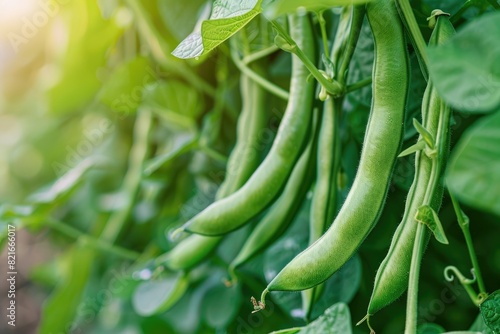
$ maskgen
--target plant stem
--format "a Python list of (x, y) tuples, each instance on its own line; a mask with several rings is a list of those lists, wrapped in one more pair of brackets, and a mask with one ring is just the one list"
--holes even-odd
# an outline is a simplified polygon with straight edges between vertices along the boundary
[(418, 224), (417, 228), (415, 241), (412, 254), (408, 290), (407, 304), (405, 328), (405, 334), (415, 334), (417, 327), (418, 303), (418, 285), (420, 270), (420, 266), (423, 254), (423, 248), (425, 243), (426, 235), (425, 227), (423, 224), (414, 222)]
[[(426, 227), (423, 223), (414, 222), (418, 224), (415, 238), (414, 247), (413, 247), (409, 277), (406, 317), (405, 328), (405, 334), (415, 334), (417, 329), (418, 307), (418, 297), (420, 268), (426, 241)], [(436, 182), (437, 172), (437, 157), (434, 156), (432, 165), (431, 174), (429, 178), (429, 183), (424, 196), (423, 205), (430, 203), (434, 186)]]
[[(458, 279), (460, 283), (466, 291), (474, 304), (479, 307), (479, 306), (483, 299), (488, 294), (482, 294), (478, 295), (474, 290), (471, 285), (476, 282), (477, 278), (473, 272), (474, 277), (471, 279), (467, 279), (456, 267), (452, 266), (447, 266), (444, 271), (445, 279), (451, 283), (454, 279)], [(449, 270), (453, 272), (452, 274), (449, 274)]]
[(370, 77), (368, 78), (366, 78), (355, 83), (350, 85), (347, 85), (346, 90), (346, 94), (351, 92), (362, 88), (371, 84), (372, 82), (372, 78)]
[(326, 21), (323, 16), (324, 11), (318, 11), (314, 13), (317, 15), (317, 16), (320, 27), (324, 53), (327, 58), (330, 58), (329, 45), (328, 36), (326, 30)]
[(465, 239), (472, 264), (474, 269), (474, 273), (477, 279), (479, 289), (481, 294), (486, 294), (486, 290), (477, 258), (472, 239), (470, 232), (470, 228), (469, 221), (461, 209), (459, 204), (455, 197), (449, 192), (458, 221), (460, 227), (463, 233)]
[(112, 245), (104, 241), (84, 233), (78, 230), (71, 226), (59, 221), (53, 219), (49, 219), (46, 221), (46, 225), (55, 230), (71, 238), (76, 239), (83, 239), (90, 245), (97, 249), (102, 250), (115, 255), (134, 261), (141, 255), (136, 252), (120, 247)]
[(422, 73), (425, 79), (428, 80), (428, 60), (426, 50), (426, 44), (419, 27), (410, 4), (409, 0), (396, 0), (396, 3), (403, 22), (406, 28), (409, 32), (410, 39), (414, 47), (418, 58)]
[(132, 209), (134, 200), (138, 191), (142, 175), (143, 164), (147, 155), (149, 134), (152, 126), (152, 115), (150, 111), (145, 109), (139, 109), (137, 115), (134, 128), (134, 141), (129, 156), (129, 166), (127, 171), (120, 192), (126, 196), (126, 201), (123, 207), (112, 213), (101, 235), (101, 239), (107, 241), (111, 244), (115, 242), (125, 225), (129, 215)]
[[(352, 7), (351, 12), (351, 22), (349, 36), (347, 43), (344, 49), (344, 53), (342, 56), (342, 61), (340, 65), (337, 73), (337, 77), (340, 84), (344, 85), (346, 81), (347, 73), (349, 66), (357, 44), (361, 30), (365, 15), (366, 10), (364, 5), (358, 5)], [(345, 89), (349, 92), (349, 86)], [(371, 77), (370, 80), (367, 84), (371, 84)], [(358, 87), (354, 88), (358, 90)]]
[(203, 145), (199, 146), (200, 147), (198, 148), (208, 156), (213, 159), (221, 162), (225, 164), (227, 163), (228, 157), (207, 146)]
[(262, 87), (268, 91), (276, 96), (285, 100), (288, 100), (289, 96), (288, 92), (280, 87), (269, 81), (257, 73), (247, 66), (246, 66), (244, 62), (240, 60), (239, 56), (236, 50), (232, 46), (231, 51), (232, 60), (241, 72), (249, 77)]
[(242, 59), (242, 63), (246, 65), (270, 55), (271, 54), (276, 52), (280, 49), (275, 45), (273, 45), (269, 47), (253, 53), (246, 56)]
[(335, 80), (331, 81), (325, 77), (299, 47), (296, 43), (281, 25), (277, 22), (274, 19), (271, 23), (278, 33), (292, 48), (290, 51), (298, 57), (303, 63), (305, 67), (309, 70), (312, 75), (326, 90), (329, 94), (335, 97), (338, 96), (343, 95), (344, 91), (343, 87)]
[[(423, 223), (418, 223), (412, 255), (409, 278), (406, 319), (405, 328), (405, 334), (415, 334), (417, 329), (418, 307), (418, 286), (421, 262), (426, 242), (426, 227)], [(445, 106), (444, 102), (441, 101), (439, 113), (440, 112), (437, 128), (433, 134), (435, 139), (434, 147), (425, 147), (431, 149), (436, 150), (436, 154), (427, 156), (432, 162), (430, 174), (422, 205), (430, 205), (434, 193), (434, 189), (438, 184), (442, 166), (440, 163), (446, 157), (448, 139), (449, 123), (451, 109)], [(429, 117), (424, 108), (422, 112), (422, 117), (424, 121), (424, 126), (429, 126), (427, 121)], [(420, 152), (420, 155), (426, 154), (425, 149)], [(430, 83), (426, 89), (433, 89)], [(415, 159), (420, 159), (419, 154)], [(422, 135), (418, 138), (422, 140)]]

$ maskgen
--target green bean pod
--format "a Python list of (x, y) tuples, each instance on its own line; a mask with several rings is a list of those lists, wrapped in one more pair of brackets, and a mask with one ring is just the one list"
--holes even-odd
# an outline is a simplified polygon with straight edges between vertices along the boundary
[(198, 235), (190, 235), (177, 244), (174, 248), (156, 258), (155, 263), (157, 266), (162, 265), (172, 270), (184, 270), (195, 266), (205, 259), (215, 248), (219, 244), (221, 237), (209, 237)]
[[(316, 182), (311, 203), (309, 226), (309, 245), (313, 244), (316, 240), (320, 238), (334, 217), (337, 209), (337, 175), (340, 164), (340, 138), (338, 132), (339, 111), (342, 99), (340, 98), (335, 99), (331, 98), (324, 102), (324, 107), (318, 139), (316, 155)], [(322, 285), (302, 292), (302, 305), (306, 318), (310, 316), (314, 302), (318, 299), (322, 292)]]
[(291, 174), (283, 191), (262, 219), (256, 226), (248, 238), (238, 254), (229, 266), (229, 272), (234, 282), (236, 276), (234, 271), (237, 267), (242, 265), (260, 252), (281, 234), (288, 226), (295, 216), (311, 184), (312, 180), (314, 161), (312, 158), (314, 149), (314, 137), (313, 135), (308, 144), (302, 153)]
[(346, 200), (333, 223), (323, 236), (288, 263), (268, 285), (262, 295), (262, 304), (268, 291), (281, 290), (291, 291), (308, 289), (323, 282), (343, 266), (354, 253), (375, 225), (381, 213), (402, 139), (405, 106), (408, 86), (408, 62), (402, 26), (393, 0), (371, 1), (367, 6), (367, 15), (375, 38), (375, 60), (373, 70), (373, 94), (371, 110), (357, 174)]
[[(264, 90), (260, 86), (247, 76), (242, 74), (240, 81), (241, 91), (243, 102), (242, 111), (238, 120), (237, 129), (237, 138), (236, 143), (228, 159), (226, 170), (226, 176), (216, 195), (216, 200), (224, 198), (237, 191), (251, 176), (258, 167), (260, 162), (261, 146), (260, 139), (267, 120), (266, 113), (266, 99), (267, 95)], [(257, 72), (263, 72), (260, 66), (252, 66), (252, 69)]]
[(316, 158), (316, 183), (311, 203), (310, 219), (309, 244), (313, 243), (320, 238), (323, 233), (326, 229), (328, 224), (332, 221), (334, 217), (328, 215), (334, 215), (337, 199), (336, 173), (338, 169), (340, 161), (338, 152), (340, 148), (337, 131), (338, 122), (334, 99), (330, 99), (325, 101), (317, 147)]
[[(415, 162), (415, 176), (407, 198), (404, 215), (394, 235), (388, 252), (377, 271), (374, 286), (367, 313), (369, 317), (397, 299), (407, 288), (414, 242), (418, 224), (415, 219), (416, 212), (422, 205), (429, 204), (437, 213), (441, 205), (443, 190), (438, 177), (433, 176), (433, 172), (438, 176), (444, 171), (446, 158), (449, 148), (449, 136), (450, 108), (446, 106), (433, 87), (433, 83), (430, 79), (423, 96), (422, 111), (423, 126), (435, 139), (435, 156), (424, 151), (417, 151)], [(442, 43), (454, 34), (454, 29), (446, 16), (439, 16), (430, 40), (429, 45), (437, 45)], [(424, 203), (424, 197), (429, 190), (431, 195), (431, 203)], [(418, 140), (423, 140), (421, 135)]]
[[(313, 82), (308, 82), (309, 72), (299, 59), (293, 54), (292, 59), (292, 75), (290, 89), (290, 98), (276, 137), (269, 153), (261, 164), (244, 186), (233, 194), (212, 204), (181, 227), (180, 230), (210, 236), (223, 235), (240, 227), (268, 207), (283, 188), (305, 144), (312, 112), (313, 90)], [(290, 32), (299, 47), (306, 53), (309, 58), (314, 58), (314, 51), (312, 29), (308, 17), (304, 15), (290, 17)]]
[[(240, 82), (243, 106), (238, 120), (236, 144), (232, 151), (228, 160), (226, 176), (216, 194), (216, 200), (222, 199), (233, 193), (244, 184), (259, 165), (261, 145), (259, 141), (267, 120), (265, 106), (267, 94), (261, 87), (247, 76), (242, 74)], [(182, 270), (190, 268), (198, 264), (211, 254), (223, 238), (219, 236), (212, 236), (190, 235), (178, 243), (173, 249), (157, 258), (156, 263), (163, 265), (172, 270)], [(252, 69), (260, 71), (259, 64), (255, 64)]]

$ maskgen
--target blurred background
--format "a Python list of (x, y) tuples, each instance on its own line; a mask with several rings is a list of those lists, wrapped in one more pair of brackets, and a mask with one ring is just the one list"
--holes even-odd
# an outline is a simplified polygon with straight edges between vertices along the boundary
[[(300, 295), (273, 296), (277, 306), (268, 314), (250, 315), (249, 296), (259, 294), (265, 283), (265, 273), (274, 272), (307, 244), (303, 221), (307, 219), (307, 200), (287, 235), (243, 271), (247, 277), (240, 291), (228, 291), (220, 284), (227, 275), (226, 266), (250, 231), (243, 229), (224, 240), (211, 260), (190, 273), (189, 286), (175, 308), (155, 315), (141, 314), (144, 301), (136, 300), (141, 282), (162, 277), (150, 260), (174, 247), (167, 233), (210, 204), (223, 177), (228, 155), (235, 140), (237, 118), (241, 107), (238, 73), (226, 44), (202, 59), (180, 61), (170, 53), (211, 10), (207, 1), (141, 0), (0, 0), (0, 227), (4, 233), (9, 225), (16, 226), (16, 297), (17, 309), (16, 328), (9, 326), (2, 315), (0, 333), (260, 333), (300, 324)], [(354, 323), (364, 315), (375, 272), (390, 243), (391, 236), (402, 215), (404, 199), (413, 176), (411, 159), (400, 159), (381, 223), (346, 268), (332, 281), (329, 292), (316, 311), (316, 316), (336, 301), (349, 302)], [(432, 243), (424, 259), (422, 292), (423, 318), (451, 329), (468, 328), (478, 314), (461, 287), (447, 285), (442, 276), (442, 267), (469, 258), (459, 230), (455, 228), (448, 237), (457, 246), (453, 252)], [(343, 130), (343, 163), (348, 185), (354, 177), (370, 105), (371, 87), (366, 87), (347, 96)], [(500, 251), (491, 247), (497, 243), (497, 216), (467, 207), (471, 220), (481, 223), (472, 227), (488, 286), (494, 287), (500, 270)], [(355, 82), (371, 74), (373, 39), (365, 23), (352, 64), (350, 81)], [(373, 321), (385, 333), (398, 333), (402, 328), (405, 300), (401, 299)], [(269, 79), (287, 90), (291, 57), (276, 50), (269, 58)], [(263, 141), (262, 157), (269, 149), (286, 102), (269, 96), (269, 137)], [(0, 308), (6, 310), (8, 299), (3, 277), (7, 271), (5, 239), (2, 233)], [(425, 85), (414, 56), (411, 94), (421, 96)], [(457, 117), (454, 127), (454, 144), (465, 129), (476, 120), (476, 116)], [(249, 35), (253, 51), (264, 50), (273, 44), (272, 38)], [(442, 219), (446, 229), (456, 223), (450, 200), (445, 198)], [(406, 140), (414, 140), (416, 134), (411, 125), (412, 116), (420, 112), (420, 104), (410, 105)], [(443, 306), (435, 301), (445, 289), (452, 289), (455, 300)], [(333, 11), (328, 19), (330, 32), (335, 30)], [(455, 8), (457, 2), (446, 1), (443, 8)], [(177, 284), (171, 273), (165, 278)], [(365, 328), (354, 330), (364, 334)]]

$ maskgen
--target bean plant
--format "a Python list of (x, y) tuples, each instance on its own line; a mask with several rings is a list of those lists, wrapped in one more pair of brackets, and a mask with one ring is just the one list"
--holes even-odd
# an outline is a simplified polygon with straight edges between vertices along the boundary
[[(9, 64), (30, 78), (20, 87), (13, 75), (6, 77), (0, 100), (7, 136), (16, 131), (16, 138), (0, 142), (7, 161), (1, 164), (6, 188), (0, 191), (0, 244), (3, 250), (2, 261), (21, 273), (16, 282), (18, 310), (15, 324), (2, 319), (1, 333), (18, 328), (20, 333), (367, 333), (500, 333), (500, 252), (497, 233), (500, 212), (500, 4), (495, 0), (317, 0), (80, 1), (53, 3), (40, 9), (50, 17), (33, 37), (6, 32), (15, 57)], [(25, 297), (33, 290), (38, 297)]]

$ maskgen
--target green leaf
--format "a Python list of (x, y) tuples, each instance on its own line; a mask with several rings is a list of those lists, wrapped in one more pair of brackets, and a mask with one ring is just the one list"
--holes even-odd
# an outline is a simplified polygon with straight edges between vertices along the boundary
[(480, 304), (480, 311), (482, 315), (485, 324), (495, 333), (500, 333), (500, 290), (497, 290), (488, 296), (488, 297), (484, 302)]
[(495, 334), (485, 323), (481, 313), (476, 317), (476, 319), (472, 325), (469, 329), (469, 330), (479, 332), (485, 334)]
[(67, 266), (65, 271), (66, 275), (60, 282), (49, 298), (45, 303), (43, 308), (39, 330), (39, 334), (64, 333), (68, 333), (75, 329), (78, 325), (74, 320), (85, 288), (90, 275), (92, 264), (95, 260), (95, 255), (92, 247), (84, 246), (73, 248), (67, 255), (65, 261)]
[(500, 34), (500, 13), (486, 14), (468, 24), (444, 45), (428, 49), (430, 75), (439, 93), (446, 103), (459, 110), (476, 113), (492, 111), (500, 105), (500, 63), (500, 44), (497, 39)]
[(433, 136), (417, 119), (413, 119), (413, 124), (418, 133), (419, 133), (424, 140), (428, 147), (432, 149), (435, 145), (435, 142)]
[(409, 147), (403, 151), (397, 156), (400, 158), (409, 155), (422, 150), (425, 148), (426, 144), (424, 140), (418, 140), (417, 143)]
[(332, 7), (346, 6), (354, 4), (359, 4), (368, 2), (371, 0), (317, 0), (313, 1), (307, 0), (276, 0), (266, 7), (264, 12), (267, 18), (271, 20), (276, 18), (284, 14), (296, 12), (297, 10), (301, 9), (309, 11), (318, 11), (328, 9)]
[(417, 329), (417, 334), (437, 334), (444, 333), (444, 328), (436, 324), (432, 323), (427, 323), (420, 325)]
[(500, 215), (500, 187), (494, 186), (500, 184), (500, 134), (500, 111), (493, 114), (478, 121), (465, 132), (453, 151), (450, 160), (446, 173), (446, 183), (452, 193), (462, 202), (473, 207)]
[(140, 316), (149, 316), (163, 312), (172, 307), (183, 295), (186, 291), (189, 285), (189, 282), (187, 278), (182, 272), (176, 275), (156, 280), (146, 281), (140, 284), (136, 289), (132, 298), (132, 303), (135, 310)]
[(443, 244), (447, 244), (449, 243), (437, 213), (428, 205), (423, 206), (419, 207), (416, 213), (415, 218), (418, 222), (426, 225), (432, 232), (437, 241)]
[(343, 303), (337, 303), (332, 306), (325, 311), (323, 315), (302, 329), (300, 330), (299, 334), (315, 334), (319, 333), (326, 334), (336, 334), (340, 333), (345, 334), (352, 334), (351, 319), (349, 309), (347, 305)]
[(209, 326), (218, 329), (224, 329), (232, 322), (238, 313), (242, 302), (242, 295), (240, 286), (236, 284), (230, 287), (227, 287), (220, 283), (208, 291), (202, 303), (202, 314), (205, 321)]
[(184, 59), (199, 57), (209, 52), (214, 49), (242, 28), (261, 12), (260, 4), (262, 0), (243, 0), (239, 1), (223, 0), (216, 0), (214, 3), (212, 13), (209, 20), (204, 21), (201, 26), (201, 31), (196, 31), (192, 33), (181, 42), (172, 53), (176, 57)]
[(137, 57), (122, 64), (117, 68), (114, 71), (106, 81), (98, 94), (99, 100), (115, 111), (126, 113), (135, 111), (142, 99), (143, 89), (151, 82), (155, 80), (156, 75), (148, 59), (143, 57)]

